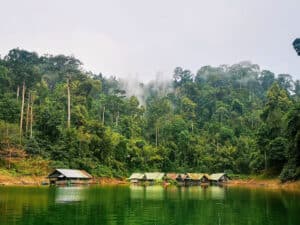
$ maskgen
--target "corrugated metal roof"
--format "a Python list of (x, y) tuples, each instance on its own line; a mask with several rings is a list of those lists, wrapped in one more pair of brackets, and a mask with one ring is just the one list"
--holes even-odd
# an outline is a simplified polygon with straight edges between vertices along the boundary
[(166, 178), (172, 180), (176, 180), (178, 176), (178, 174), (176, 173), (167, 173), (166, 176)]
[(49, 177), (56, 172), (58, 172), (62, 175), (59, 175), (59, 177), (74, 178), (78, 178), (87, 179), (92, 178), (92, 176), (90, 174), (83, 170), (67, 169), (56, 169), (55, 171), (51, 173), (48, 177)]
[(223, 176), (227, 174), (224, 173), (213, 173), (215, 174), (211, 174), (209, 177), (210, 180), (217, 181)]
[(129, 177), (130, 181), (132, 179), (139, 179), (137, 180), (142, 179), (144, 178), (144, 174), (140, 173), (134, 173)]
[(163, 179), (164, 175), (164, 173), (154, 172), (150, 172), (152, 173), (145, 173), (145, 176), (146, 180), (159, 180)]
[(187, 179), (196, 180), (201, 180), (204, 176), (208, 178), (209, 178), (209, 175), (204, 173), (187, 173), (187, 177), (186, 177)]

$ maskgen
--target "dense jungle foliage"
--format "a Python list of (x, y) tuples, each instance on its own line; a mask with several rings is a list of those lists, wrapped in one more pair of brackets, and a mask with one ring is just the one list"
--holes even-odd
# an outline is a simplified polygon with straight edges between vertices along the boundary
[[(46, 55), (40, 56), (36, 53), (13, 48), (8, 54), (0, 59), (0, 167), (17, 171), (26, 168), (28, 174), (35, 173), (34, 168), (44, 165), (51, 167), (80, 168), (100, 176), (124, 176), (133, 171), (147, 171), (151, 170), (168, 171), (227, 172), (231, 173), (250, 174), (266, 173), (278, 176), (283, 180), (296, 179), (300, 176), (300, 80), (294, 81), (289, 74), (275, 74), (249, 62), (244, 62), (232, 65), (222, 65), (218, 67), (202, 66), (195, 75), (189, 70), (178, 67), (174, 70), (173, 79), (169, 81), (158, 80), (144, 84), (130, 85), (130, 82), (85, 71), (80, 61), (72, 56), (56, 55)], [(70, 98), (70, 121), (68, 124), (68, 90)], [(139, 93), (132, 96), (128, 93)]]

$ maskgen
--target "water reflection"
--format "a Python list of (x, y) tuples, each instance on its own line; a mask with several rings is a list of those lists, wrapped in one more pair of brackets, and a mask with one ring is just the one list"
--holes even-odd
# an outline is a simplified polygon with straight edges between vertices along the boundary
[(161, 186), (150, 186), (145, 189), (146, 190), (145, 194), (146, 192), (146, 199), (151, 200), (162, 200), (164, 197), (164, 188)]
[(131, 199), (138, 199), (157, 200), (163, 200), (164, 196), (164, 189), (163, 187), (158, 185), (152, 186), (145, 186), (131, 185), (130, 188), (130, 195)]
[(213, 186), (211, 187), (206, 191), (209, 193), (208, 198), (216, 200), (222, 200), (226, 197), (225, 196), (226, 187)]
[(185, 187), (175, 187), (173, 186), (166, 188), (158, 185), (154, 186), (146, 186), (130, 185), (130, 195), (131, 199), (144, 199), (149, 200), (178, 199), (186, 199), (203, 200), (207, 199), (222, 200), (225, 198), (225, 194), (226, 188), (217, 186), (213, 186), (209, 188), (204, 188), (199, 186)]
[(58, 203), (65, 203), (76, 202), (80, 202), (86, 199), (85, 196), (86, 196), (85, 193), (87, 188), (85, 187), (57, 187), (55, 191), (55, 202)]
[(214, 224), (231, 225), (248, 225), (252, 224), (267, 225), (280, 225), (284, 224), (293, 225), (300, 224), (300, 195), (295, 193), (289, 193), (278, 191), (257, 190), (242, 188), (234, 188), (210, 187), (206, 189), (199, 187), (172, 187), (152, 186), (148, 187), (136, 186), (119, 186), (115, 187), (107, 186), (93, 186), (91, 187), (47, 188), (0, 187), (0, 225), (39, 225), (43, 224), (62, 225), (91, 225), (122, 225), (179, 225), (210, 225)]

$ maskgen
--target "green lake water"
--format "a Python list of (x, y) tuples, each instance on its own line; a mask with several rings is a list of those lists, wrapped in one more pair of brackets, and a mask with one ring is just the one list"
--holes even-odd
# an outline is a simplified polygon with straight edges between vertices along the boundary
[(194, 225), (293, 225), (300, 225), (300, 194), (291, 192), (264, 190), (256, 190), (244, 188), (232, 188), (210, 187), (204, 189), (200, 187), (179, 188), (173, 187), (164, 188), (160, 186), (141, 187), (137, 186), (95, 186), (93, 187), (70, 187), (60, 188), (38, 187), (0, 187), (0, 225), (78, 225)]

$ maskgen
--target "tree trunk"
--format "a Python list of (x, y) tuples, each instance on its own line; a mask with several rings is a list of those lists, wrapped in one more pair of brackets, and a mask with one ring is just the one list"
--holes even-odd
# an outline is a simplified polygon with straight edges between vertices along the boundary
[(158, 137), (159, 133), (157, 132), (159, 132), (157, 126), (156, 128), (156, 147), (158, 147)]
[(8, 168), (9, 170), (11, 166), (11, 165), (10, 163), (12, 155), (11, 152), (10, 146), (9, 133), (8, 123), (6, 122), (5, 121), (6, 131), (6, 138), (5, 136), (6, 148), (8, 149), (9, 153)]
[(265, 168), (265, 173), (267, 169), (267, 155), (266, 150), (264, 150), (264, 154)]
[(9, 148), (9, 156), (8, 169), (12, 168), (11, 167), (12, 151), (13, 150)]
[(103, 107), (102, 118), (102, 123), (104, 126), (105, 118), (105, 106)]
[(71, 104), (70, 87), (70, 81), (68, 76), (67, 81), (67, 91), (68, 103), (67, 101), (68, 107), (68, 114), (67, 123), (67, 127), (70, 128), (71, 118), (71, 108), (70, 104)]
[(26, 136), (28, 134), (29, 122), (30, 116), (29, 118), (30, 114), (30, 103), (31, 97), (30, 97), (31, 95), (29, 91), (27, 103), (26, 118), (25, 133)]
[(9, 144), (9, 131), (8, 124), (9, 123), (5, 122), (6, 130), (6, 144), (7, 146), (5, 147), (9, 148), (10, 147)]
[(33, 126), (33, 111), (34, 97), (32, 93), (31, 95), (31, 100), (30, 115), (30, 138), (32, 138), (33, 134), (33, 128), (32, 130)]
[(116, 121), (116, 126), (118, 126), (119, 115), (119, 111), (117, 112)]
[(18, 102), (20, 88), (18, 84), (17, 89), (17, 100)]
[(25, 81), (23, 81), (22, 97), (21, 111), (20, 120), (20, 145), (22, 142), (22, 138), (23, 128), (23, 124), (24, 108), (24, 104), (25, 94), (25, 90), (26, 86), (25, 85)]

